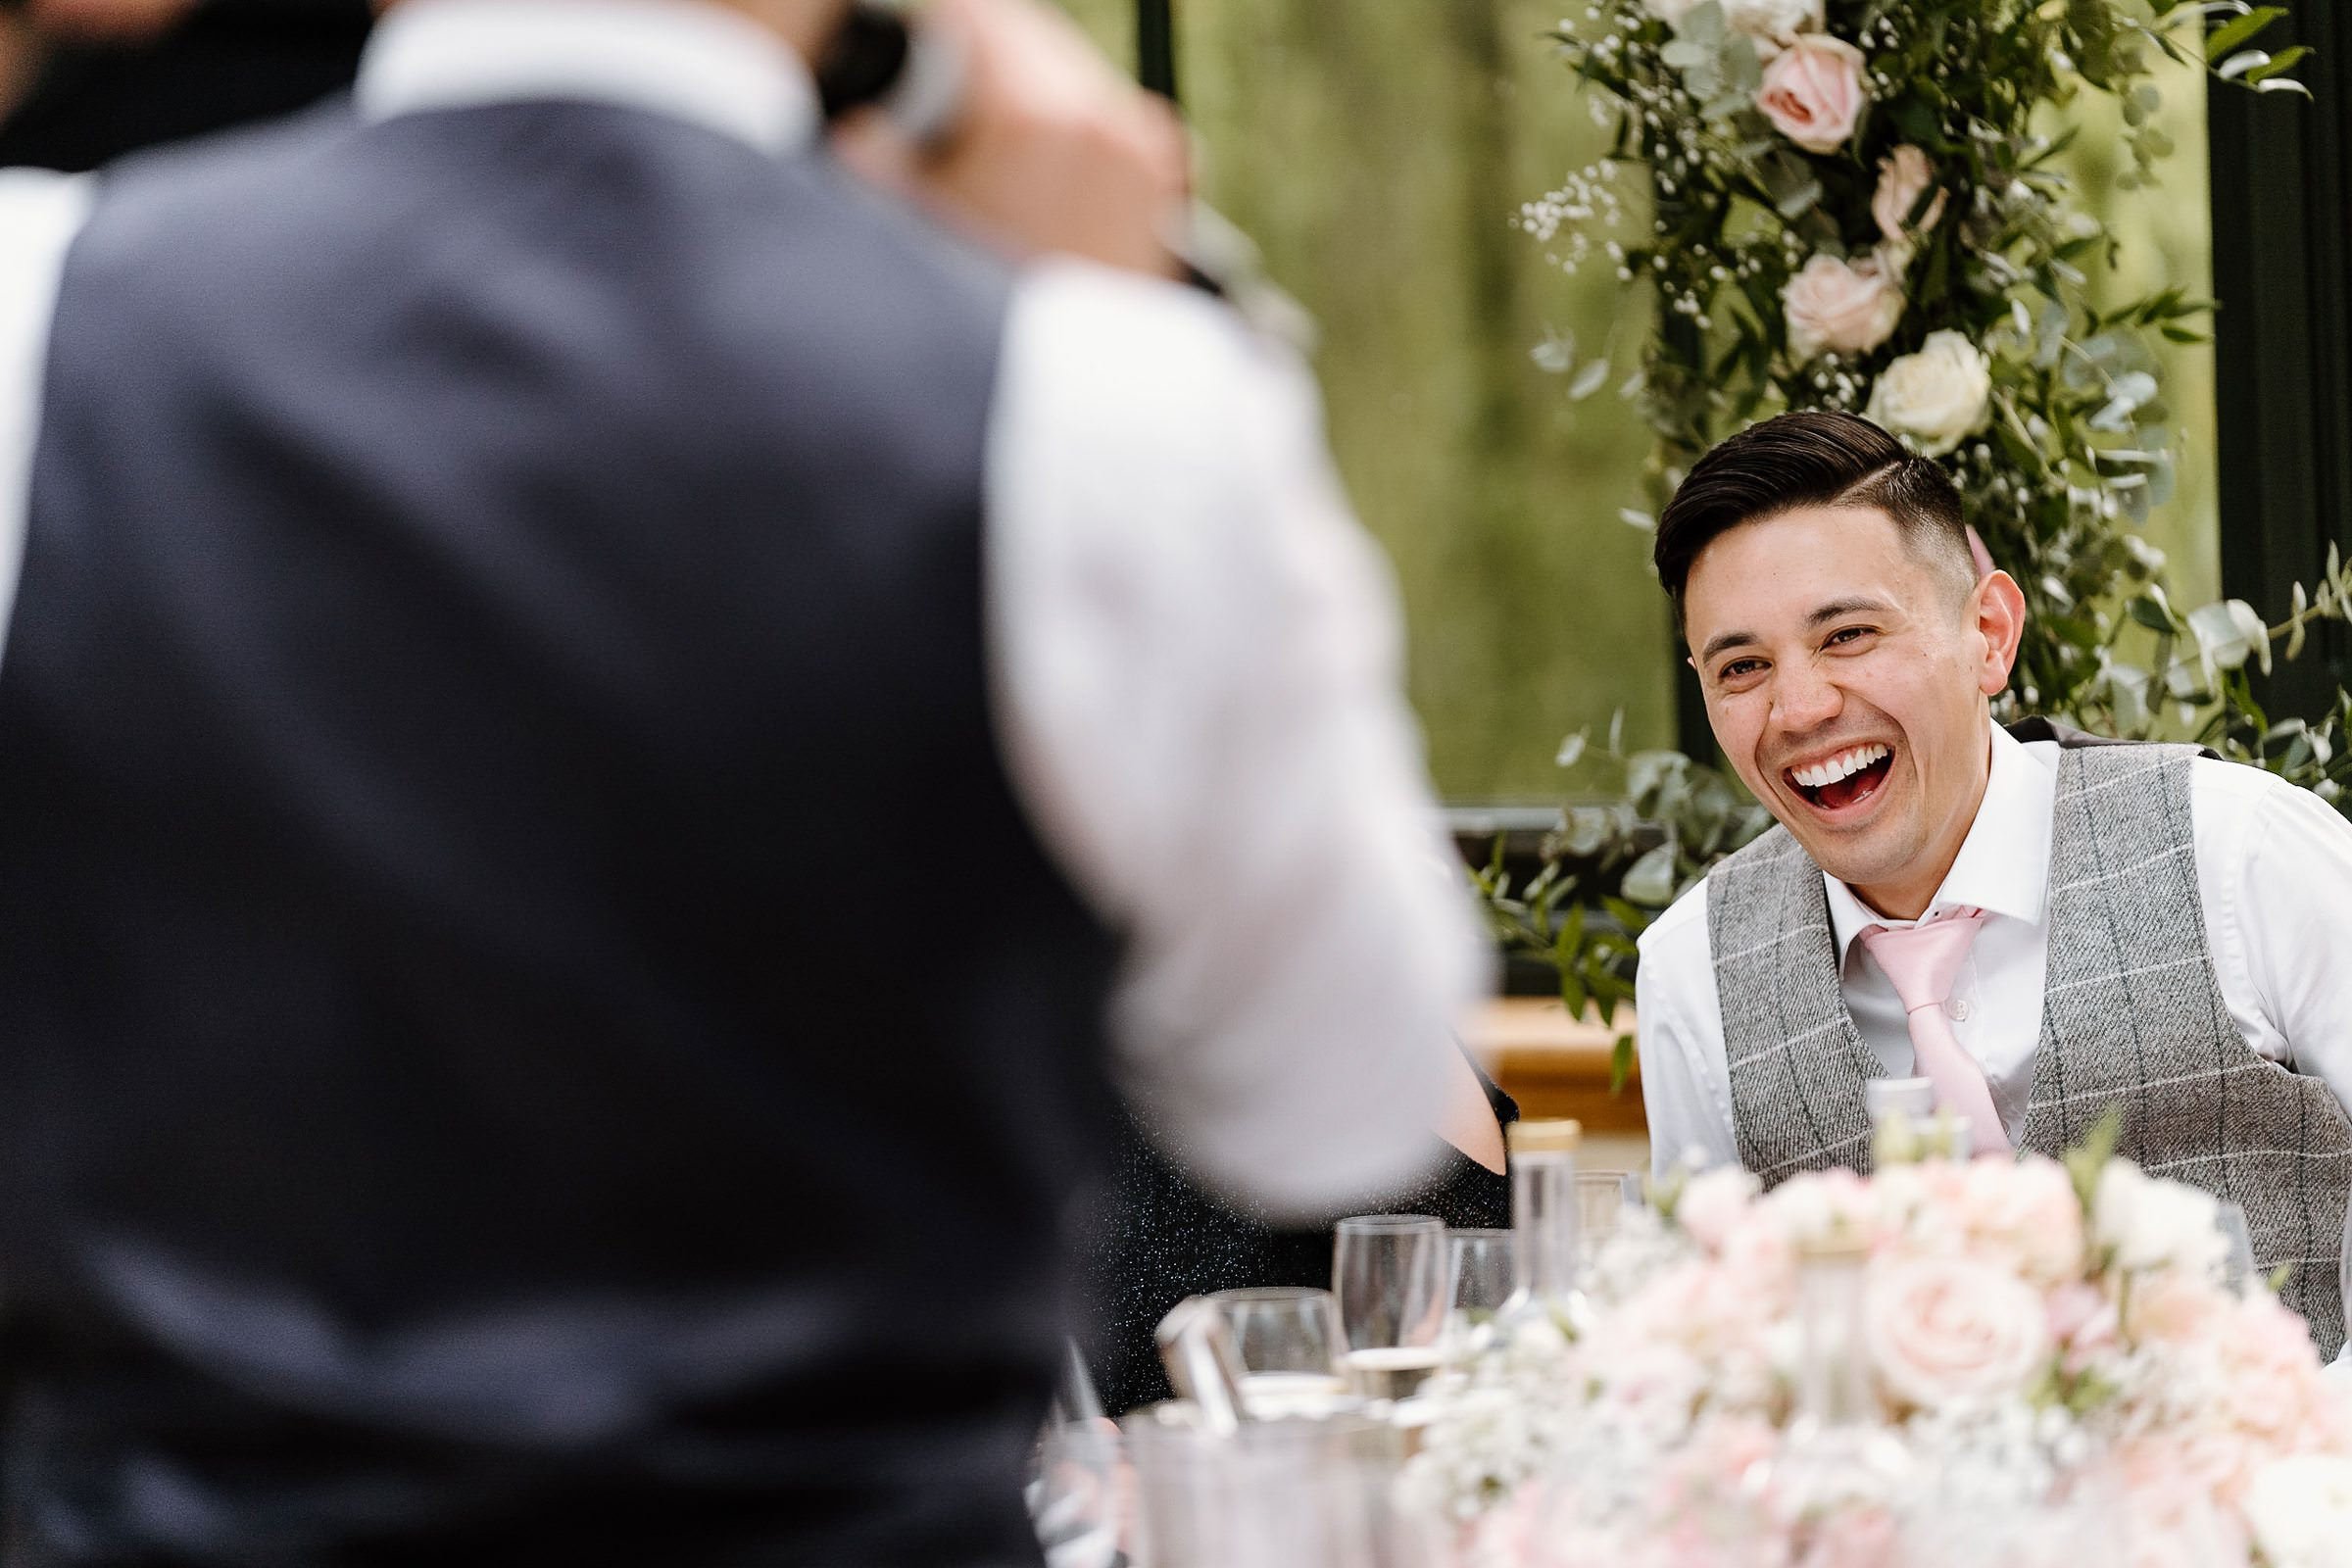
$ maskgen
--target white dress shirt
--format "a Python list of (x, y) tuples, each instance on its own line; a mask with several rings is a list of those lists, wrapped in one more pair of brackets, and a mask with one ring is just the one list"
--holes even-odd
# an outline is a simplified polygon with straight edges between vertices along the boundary
[[(2191, 764), (2190, 800), (2199, 900), (2221, 993), (2237, 1031), (2257, 1054), (2320, 1078), (2352, 1105), (2352, 967), (2342, 960), (2343, 942), (2352, 932), (2352, 825), (2311, 793), (2252, 767), (2197, 758)], [(1984, 1070), (2013, 1144), (2022, 1132), (2040, 1032), (2048, 946), (2047, 884), (2060, 748), (2053, 742), (2020, 743), (1995, 726), (1986, 794), (1954, 863), (1925, 914), (1973, 906), (1988, 912), (1952, 991), (1948, 1010), (1957, 1040)], [(1658, 1171), (1691, 1152), (1706, 1163), (1737, 1162), (1738, 1152), (1707, 915), (1708, 887), (1702, 883), (1680, 899), (1642, 936), (1637, 994), (1642, 1089)], [(1910, 1075), (1914, 1058), (1905, 1012), (1888, 979), (1856, 938), (1870, 925), (1907, 926), (1870, 910), (1845, 884), (1824, 875), (1842, 994), (1863, 1040), (1888, 1075)]]
[[(1313, 385), (1295, 361), (1195, 290), (1073, 263), (1025, 270), (1009, 311), (987, 447), (985, 582), (997, 727), (1007, 767), (1045, 844), (1131, 951), (1115, 1006), (1118, 1069), (1201, 1175), (1284, 1212), (1337, 1201), (1409, 1177), (1428, 1151), (1457, 1018), (1484, 984), (1489, 958), (1442, 834), (1398, 684), (1399, 623), (1384, 564), (1350, 514), (1328, 461)], [(741, 14), (693, 0), (409, 0), (378, 27), (355, 92), (367, 120), (502, 101), (582, 99), (681, 118), (779, 155), (805, 152), (818, 132), (813, 86), (799, 56)], [(87, 199), (79, 182), (16, 175), (0, 191), (0, 566), (16, 581), (45, 330), (61, 259)]]

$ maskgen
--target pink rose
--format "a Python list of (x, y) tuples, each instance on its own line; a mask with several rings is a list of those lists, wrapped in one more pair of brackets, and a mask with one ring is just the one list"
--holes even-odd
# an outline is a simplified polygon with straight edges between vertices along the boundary
[(2233, 1302), (2217, 1282), (2177, 1272), (2163, 1272), (2135, 1281), (2127, 1300), (2129, 1309), (2126, 1327), (2134, 1343), (2152, 1342), (2192, 1347), (2221, 1330)]
[(1964, 1172), (1958, 1205), (1961, 1223), (1974, 1244), (1998, 1261), (2012, 1261), (2031, 1282), (2047, 1285), (2080, 1279), (2084, 1260), (2084, 1233), (2080, 1202), (2064, 1166), (2047, 1159), (2030, 1158), (2014, 1163), (1997, 1160), (1976, 1160), (1955, 1168)]
[(2066, 1348), (2065, 1365), (2069, 1371), (2080, 1371), (2093, 1358), (2119, 1348), (2121, 1342), (2120, 1322), (2115, 1306), (2096, 1286), (2078, 1282), (2059, 1287), (2046, 1301), (2046, 1322), (2053, 1341)]
[(2007, 1272), (1958, 1257), (1885, 1261), (1874, 1271), (1866, 1305), (1864, 1336), (1885, 1387), (1910, 1405), (1934, 1407), (1961, 1398), (1994, 1398), (2020, 1391), (2047, 1366), (2051, 1346), (2045, 1305), (2039, 1294)]
[(1897, 326), (1905, 307), (1902, 293), (1874, 257), (1852, 265), (1826, 254), (1816, 254), (1782, 290), (1789, 349), (1800, 365), (1828, 351), (1850, 357), (1864, 355), (1886, 342)]
[(1924, 233), (1936, 225), (1945, 210), (1948, 193), (1939, 189), (1915, 225), (1909, 221), (1911, 213), (1934, 184), (1934, 170), (1926, 154), (1919, 147), (1904, 143), (1879, 162), (1880, 179), (1872, 200), (1872, 214), (1883, 235), (1889, 241), (1901, 242), (1914, 233)]
[(2322, 1409), (2334, 1402), (2304, 1320), (2276, 1298), (2260, 1290), (2240, 1299), (2224, 1298), (2224, 1316), (2209, 1341), (2217, 1352), (2224, 1377), (2216, 1412), (2240, 1431), (2259, 1436), (2283, 1448), (2294, 1446), (2320, 1423)]
[(2215, 1505), (2210, 1476), (2177, 1444), (2137, 1442), (2129, 1444), (2094, 1475), (2108, 1492), (2112, 1506), (2104, 1512), (2122, 1531), (2122, 1539), (2110, 1544), (2104, 1558), (2124, 1568), (2211, 1568), (2215, 1564), (2247, 1562), (2252, 1544), (2235, 1510)]
[(1740, 1166), (1726, 1165), (1690, 1178), (1674, 1209), (1674, 1219), (1701, 1248), (1719, 1252), (1727, 1241), (1740, 1230), (1760, 1188), (1755, 1178)]
[(1765, 67), (1755, 104), (1779, 131), (1805, 150), (1825, 154), (1835, 152), (1851, 136), (1867, 99), (1862, 83), (1863, 53), (1852, 45), (1825, 33), (1807, 33), (1795, 38)]

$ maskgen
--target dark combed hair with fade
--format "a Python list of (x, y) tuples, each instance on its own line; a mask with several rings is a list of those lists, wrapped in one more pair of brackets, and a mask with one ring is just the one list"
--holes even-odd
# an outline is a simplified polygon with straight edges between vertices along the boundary
[(1832, 412), (1792, 412), (1760, 422), (1713, 447), (1694, 466), (1657, 520), (1653, 557), (1657, 571), (1680, 615), (1690, 567), (1707, 545), (1735, 527), (1812, 506), (1881, 510), (1892, 519), (1913, 551), (1929, 561), (1947, 562), (1969, 581), (1974, 575), (1959, 492), (1939, 465), (1910, 451), (1880, 426), (1853, 415)]

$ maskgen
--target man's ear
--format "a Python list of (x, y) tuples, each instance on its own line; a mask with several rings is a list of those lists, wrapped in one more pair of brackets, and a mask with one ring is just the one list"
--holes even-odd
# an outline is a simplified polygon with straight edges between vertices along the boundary
[(2021, 588), (2006, 572), (1994, 569), (1982, 578), (1972, 592), (1970, 606), (1975, 628), (1984, 638), (1984, 646), (1978, 683), (1985, 696), (1997, 695), (2007, 684), (2018, 654), (2026, 617), (2026, 606)]

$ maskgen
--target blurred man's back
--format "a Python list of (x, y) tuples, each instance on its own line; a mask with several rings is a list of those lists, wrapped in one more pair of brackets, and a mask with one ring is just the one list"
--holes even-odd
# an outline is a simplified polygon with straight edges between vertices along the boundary
[[(1015, 1485), (1062, 1336), (1069, 1217), (1094, 1178), (1111, 1074), (1101, 1022), (1125, 936), (1157, 916), (1073, 884), (1007, 766), (986, 562), (1016, 281), (808, 154), (807, 106), (768, 75), (730, 75), (709, 20), (619, 49), (557, 92), (535, 66), (455, 95), (387, 70), (371, 100), (216, 147), (128, 164), (100, 188), (38, 194), (63, 253), (30, 449), (25, 554), (0, 681), (0, 1250), (9, 1316), (5, 1473), (23, 1563), (996, 1563), (1028, 1551)], [(1331, 1102), (1375, 1162), (1413, 1146), (1414, 1045), (1460, 992), (1461, 966), (1413, 962), (1438, 923), (1384, 924), (1399, 952), (1340, 940), (1316, 991), (1261, 1009), (1280, 1030), (1353, 991), (1396, 1020)], [(666, 49), (735, 83), (672, 114), (615, 59)], [(1222, 1069), (1241, 1100), (1301, 1091), (1255, 1046)], [(1270, 980), (1218, 960), (1190, 979), (1244, 999)], [(494, 36), (458, 27), (435, 45), (475, 74)]]
[[(924, 1408), (942, 1443), (905, 1480), (993, 1482), (1031, 1430), (1030, 1373), (1054, 1354), (1057, 1226), (1104, 1090), (1096, 1029), (1112, 945), (1041, 854), (995, 764), (982, 678), (977, 476), (1004, 281), (944, 266), (815, 164), (779, 167), (694, 126), (586, 106), (529, 105), (298, 132), (124, 174), (80, 237), (60, 297), (24, 575), (0, 696), (0, 988), (12, 1021), (0, 1074), (0, 1154), (39, 1210), (6, 1215), (14, 1308), (58, 1360), (23, 1392), (46, 1451), (11, 1481), (86, 1510), (85, 1530), (178, 1536), (258, 1489), (273, 1525), (312, 1510), (398, 1518), (445, 1441), (526, 1442), (556, 1453), (583, 1542), (627, 1540), (597, 1489), (658, 1475), (687, 1500), (757, 1495), (779, 1461), (858, 1494), (882, 1486), (855, 1427)], [(221, 1438), (241, 1394), (318, 1418), (270, 1464)], [(365, 1497), (320, 1462), (367, 1431), (382, 1461)], [(925, 831), (903, 873), (875, 871), (911, 823)], [(126, 1407), (79, 1396), (117, 1383), (139, 1390)], [(919, 941), (923, 984), (897, 983)]]

